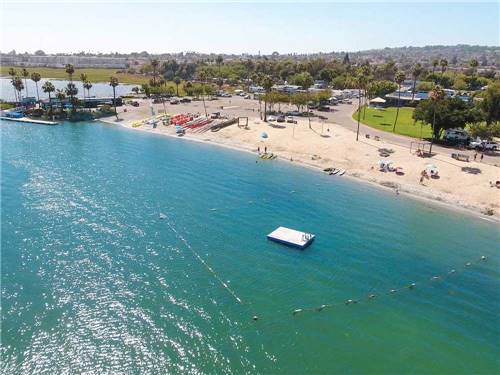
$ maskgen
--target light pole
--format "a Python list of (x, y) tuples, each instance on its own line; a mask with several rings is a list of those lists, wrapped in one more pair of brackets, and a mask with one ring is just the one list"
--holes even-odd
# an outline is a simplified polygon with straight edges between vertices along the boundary
[(358, 92), (358, 111), (357, 128), (356, 141), (360, 140), (359, 139), (360, 118), (361, 112), (361, 90), (359, 87)]

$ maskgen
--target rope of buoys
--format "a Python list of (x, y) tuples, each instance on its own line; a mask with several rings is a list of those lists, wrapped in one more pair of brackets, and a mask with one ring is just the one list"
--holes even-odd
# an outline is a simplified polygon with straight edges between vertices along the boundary
[[(293, 316), (304, 313), (311, 312), (320, 312), (330, 307), (345, 305), (352, 305), (360, 303), (363, 300), (361, 299), (348, 299), (342, 302), (333, 303), (327, 304), (323, 304), (318, 307), (301, 308), (297, 308), (291, 311)], [(429, 278), (428, 282), (432, 283), (442, 281), (448, 276), (457, 274), (457, 269), (452, 269), (445, 275), (435, 275)], [(400, 288), (393, 289), (389, 289), (386, 295), (393, 295), (397, 293), (406, 289), (413, 290), (418, 287), (416, 282), (411, 282), (411, 283)], [(379, 295), (372, 293), (365, 298), (369, 301), (375, 300)], [(474, 263), (475, 264), (478, 264), (487, 260), (487, 256), (482, 255), (479, 260)], [(474, 264), (472, 262), (466, 262), (464, 265), (464, 270), (471, 267)], [(425, 283), (418, 283), (423, 285)]]
[(167, 215), (163, 214), (160, 214), (160, 218), (165, 219), (167, 224), (171, 230), (175, 233), (176, 237), (181, 240), (188, 249), (192, 252), (195, 257), (208, 271), (222, 286), (239, 304), (243, 303), (242, 299), (230, 288), (206, 262), (192, 247), (188, 242), (175, 228), (170, 222)]

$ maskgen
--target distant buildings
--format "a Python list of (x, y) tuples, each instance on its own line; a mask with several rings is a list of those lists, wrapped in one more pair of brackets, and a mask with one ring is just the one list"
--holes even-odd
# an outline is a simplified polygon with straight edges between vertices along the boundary
[(123, 57), (112, 57), (90, 56), (64, 55), (47, 55), (43, 56), (23, 54), (0, 54), (0, 63), (7, 66), (12, 65), (16, 66), (37, 67), (63, 67), (67, 64), (71, 64), (78, 68), (111, 68), (122, 69), (127, 68), (127, 58)]

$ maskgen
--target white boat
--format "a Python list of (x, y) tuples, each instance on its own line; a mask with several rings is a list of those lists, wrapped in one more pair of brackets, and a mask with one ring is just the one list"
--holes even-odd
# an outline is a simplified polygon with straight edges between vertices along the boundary
[(340, 169), (337, 174), (339, 176), (341, 176), (345, 174), (346, 170), (344, 169)]
[(334, 175), (338, 173), (339, 171), (339, 169), (335, 168), (328, 174), (330, 175)]

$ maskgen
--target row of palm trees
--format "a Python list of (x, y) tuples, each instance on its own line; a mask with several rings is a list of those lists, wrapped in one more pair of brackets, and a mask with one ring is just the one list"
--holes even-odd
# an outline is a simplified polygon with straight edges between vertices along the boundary
[[(72, 106), (72, 112), (74, 113), (76, 109), (76, 97), (78, 93), (78, 89), (73, 81), (73, 76), (75, 72), (74, 66), (68, 63), (65, 67), (65, 71), (68, 75), (69, 81), (70, 81), (64, 89), (56, 89), (52, 82), (48, 81), (45, 82), (42, 87), (42, 91), (48, 95), (49, 99), (49, 103), (52, 113), (52, 96), (55, 91), (55, 96), (61, 103), (66, 97), (70, 97), (70, 102)], [(8, 73), (11, 78), (11, 82), (15, 92), (15, 97), (16, 103), (20, 103), (22, 99), (22, 91), (25, 90), (26, 97), (29, 96), (27, 80), (29, 78), (34, 82), (36, 87), (37, 101), (40, 102), (38, 83), (41, 79), (41, 75), (36, 72), (30, 74), (26, 68), (21, 69), (20, 76), (14, 68), (10, 68)], [(85, 92), (87, 90), (87, 97), (90, 97), (90, 91), (93, 86), (85, 73), (80, 73), (80, 79), (82, 83), (82, 89), (84, 101), (86, 97)], [(117, 114), (116, 105), (116, 88), (119, 84), (117, 77), (110, 77), (109, 85), (113, 88), (113, 92), (115, 115)]]

